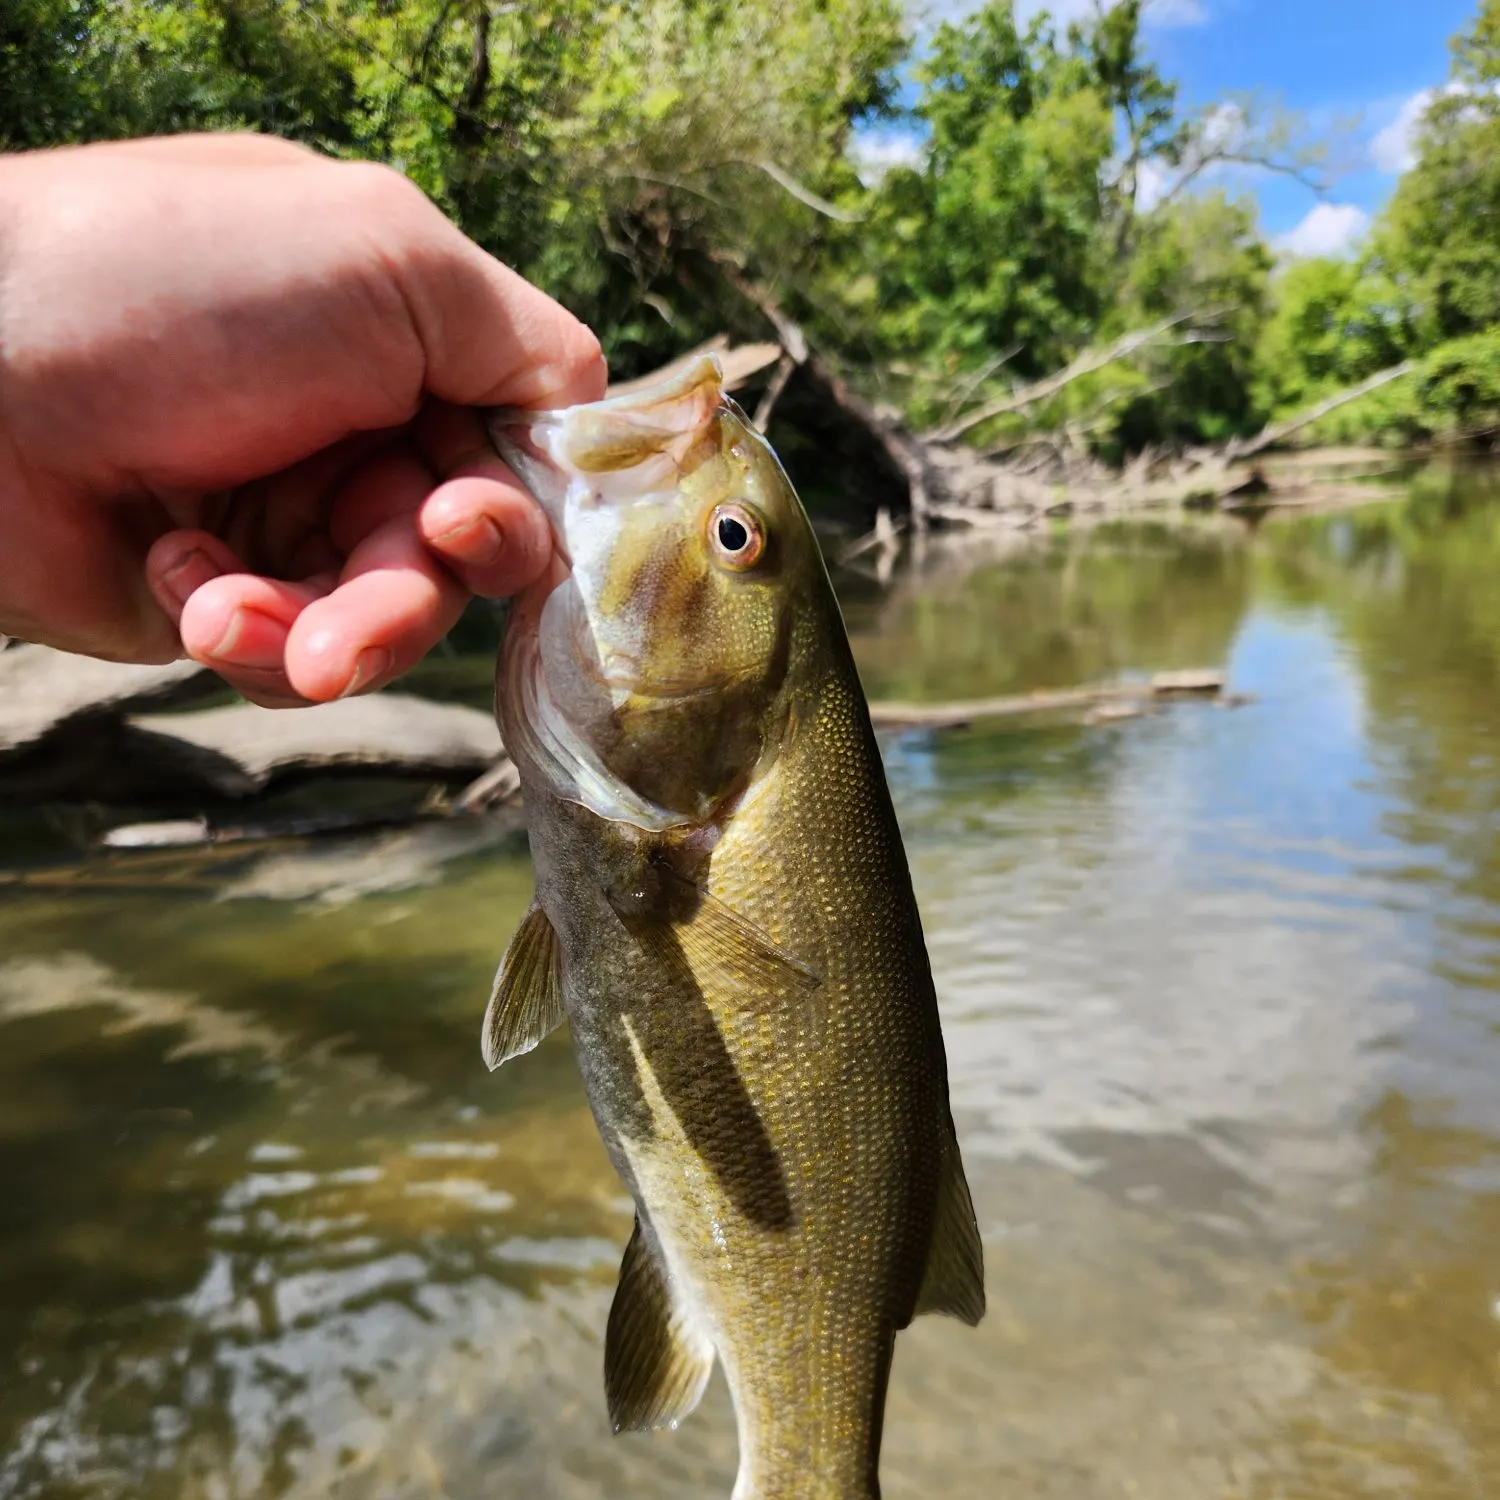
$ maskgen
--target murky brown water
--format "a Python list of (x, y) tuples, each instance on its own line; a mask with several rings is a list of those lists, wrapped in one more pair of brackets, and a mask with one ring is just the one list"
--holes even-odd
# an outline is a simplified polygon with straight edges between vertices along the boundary
[[(1222, 664), (1255, 703), (1233, 711), (1195, 704), (1111, 727), (1017, 725), (891, 740), (888, 759), (939, 978), (960, 1128), (986, 1243), (990, 1314), (978, 1331), (927, 1318), (900, 1339), (886, 1436), (886, 1495), (1150, 1500), (1447, 1500), (1500, 1492), (1500, 507), (1479, 486), (1429, 479), (1406, 505), (1264, 527), (1255, 538), (1141, 528), (1063, 540), (987, 565), (933, 560), (883, 590), (856, 578), (845, 596), (872, 692), (936, 698), (1078, 682), (1125, 670)], [(610, 1437), (600, 1387), (601, 1334), (629, 1209), (595, 1139), (564, 1036), (490, 1078), (476, 1044), (489, 976), (530, 894), (526, 855), (514, 841), (431, 828), (240, 860), (214, 874), (157, 864), (124, 891), (6, 893), (0, 901), (0, 1497), (270, 1498), (727, 1496), (734, 1470), (733, 1425), (721, 1387), (676, 1434)]]

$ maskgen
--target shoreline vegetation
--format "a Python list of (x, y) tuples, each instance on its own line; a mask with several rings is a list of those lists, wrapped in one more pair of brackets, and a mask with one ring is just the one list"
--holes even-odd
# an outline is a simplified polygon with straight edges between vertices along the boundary
[(636, 378), (719, 336), (733, 349), (772, 347), (755, 391), (760, 417), (814, 512), (862, 526), (1001, 525), (1064, 505), (1105, 512), (1122, 505), (1249, 503), (1260, 486), (1305, 490), (1313, 481), (1257, 460), (1279, 434), (1314, 447), (1492, 447), (1500, 422), (1500, 19), (1500, 0), (1480, 0), (1412, 134), (1409, 163), (1363, 236), (1330, 255), (1297, 257), (1264, 230), (1251, 188), (1267, 173), (1297, 182), (1328, 203), (1370, 150), (1352, 125), (1328, 131), (1264, 98), (1234, 95), (1191, 107), (1156, 59), (1147, 0), (1105, 0), (1073, 21), (996, 0), (935, 27), (898, 0), (791, 0), (772, 8), (690, 0), (541, 0), (522, 6), (470, 0), (15, 0), (0, 26), (0, 151), (186, 130), (265, 130), (338, 157), (385, 162), (406, 174), (480, 244), (563, 302), (599, 333), (617, 380)]

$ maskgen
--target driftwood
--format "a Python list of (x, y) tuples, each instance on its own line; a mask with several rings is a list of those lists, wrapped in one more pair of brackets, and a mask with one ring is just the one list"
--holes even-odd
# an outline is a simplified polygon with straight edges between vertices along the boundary
[(199, 811), (207, 803), (245, 799), (314, 776), (373, 775), (462, 787), (501, 762), (504, 749), (492, 716), (477, 710), (389, 692), (285, 713), (244, 704), (175, 713), (141, 713), (192, 693), (222, 690), (221, 682), (192, 663), (146, 668), (104, 663), (31, 645), (0, 652), (0, 803), (89, 802)]
[(74, 656), (31, 645), (13, 644), (0, 654), (0, 759), (26, 749), (76, 721), (188, 701), (213, 689), (218, 680), (198, 663), (184, 660), (158, 666), (127, 665)]
[(1223, 698), (1224, 675), (1214, 669), (1160, 673), (1145, 681), (1114, 683), (993, 698), (931, 704), (871, 702), (871, 721), (877, 729), (957, 728), (982, 720), (1083, 710), (1101, 711), (1101, 718), (1122, 717), (1120, 710), (1172, 699), (1193, 698), (1240, 702)]
[(405, 828), (451, 816), (450, 810), (434, 804), (424, 804), (414, 810), (275, 818), (269, 821), (240, 823), (213, 823), (203, 817), (118, 825), (107, 830), (97, 841), (99, 848), (121, 851), (173, 850), (211, 845), (217, 847), (304, 840), (336, 834), (367, 833), (388, 829)]
[(267, 710), (245, 703), (190, 713), (129, 717), (127, 727), (158, 742), (174, 741), (179, 766), (207, 788), (229, 798), (254, 795), (274, 783), (320, 774), (371, 774), (437, 781), (471, 777), (493, 764), (504, 748), (493, 717), (474, 708), (442, 704), (405, 694), (390, 692), (342, 700), (293, 712)]

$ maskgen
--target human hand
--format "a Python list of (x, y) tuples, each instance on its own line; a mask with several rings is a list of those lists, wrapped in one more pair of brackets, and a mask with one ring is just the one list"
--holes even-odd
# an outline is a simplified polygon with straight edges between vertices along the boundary
[(0, 158), (0, 632), (78, 652), (144, 663), (189, 655), (218, 670), (248, 698), (277, 707), (376, 688), (412, 666), (454, 624), (470, 594), (507, 595), (539, 576), (552, 552), (546, 518), (489, 446), (476, 406), (558, 406), (600, 397), (606, 376), (597, 340), (562, 308), (472, 244), (404, 177), (376, 165), (336, 163), (274, 138), (226, 134), (120, 143)]

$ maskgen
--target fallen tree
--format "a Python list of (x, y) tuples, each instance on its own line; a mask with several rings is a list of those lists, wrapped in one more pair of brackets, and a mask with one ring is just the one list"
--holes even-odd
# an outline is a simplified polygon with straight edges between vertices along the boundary
[(1120, 395), (1107, 395), (1093, 414), (1059, 428), (1032, 427), (986, 449), (963, 441), (987, 423), (1042, 406), (1082, 378), (1155, 349), (1217, 339), (1226, 308), (1172, 316), (1081, 354), (1062, 370), (976, 403), (926, 432), (916, 432), (895, 409), (869, 401), (815, 351), (801, 326), (765, 291), (732, 272), (729, 277), (742, 296), (759, 311), (776, 335), (776, 344), (743, 346), (754, 354), (726, 368), (741, 385), (773, 371), (755, 413), (762, 428), (792, 379), (800, 382), (800, 397), (861, 430), (898, 481), (904, 511), (916, 533), (936, 524), (983, 529), (1022, 530), (1057, 514), (1105, 516), (1148, 510), (1193, 508), (1264, 509), (1282, 505), (1362, 503), (1381, 494), (1361, 481), (1385, 475), (1388, 464), (1333, 479), (1306, 467), (1273, 478), (1256, 460), (1325, 416), (1414, 371), (1410, 361), (1384, 370), (1249, 438), (1176, 452), (1147, 450), (1118, 470), (1103, 463), (1090, 452), (1087, 439)]

